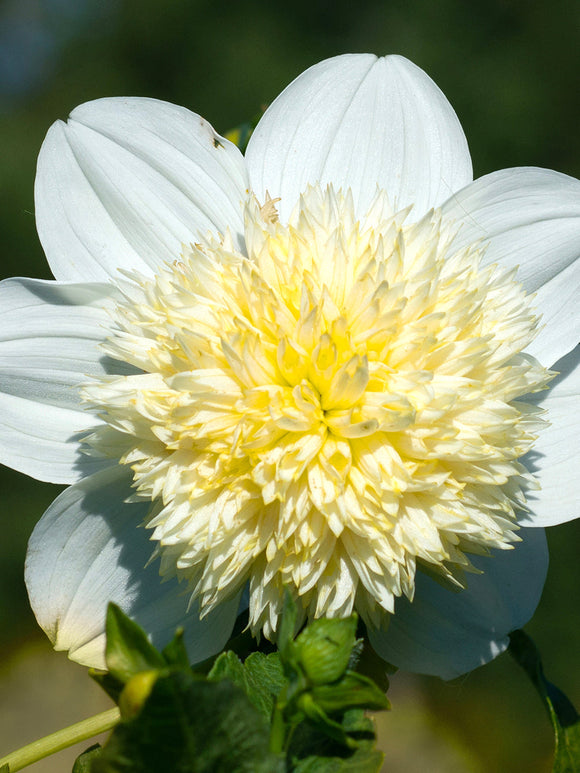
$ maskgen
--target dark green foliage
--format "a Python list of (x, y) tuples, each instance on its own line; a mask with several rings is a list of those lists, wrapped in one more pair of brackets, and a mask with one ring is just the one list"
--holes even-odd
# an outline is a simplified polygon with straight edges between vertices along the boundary
[(120, 724), (113, 733), (101, 756), (95, 760), (90, 773), (157, 773), (164, 770), (180, 773), (275, 773), (284, 771), (283, 759), (270, 753), (268, 748), (269, 734), (267, 725), (240, 688), (225, 680), (215, 683), (200, 679), (184, 670), (158, 678), (138, 717)]
[(555, 753), (553, 773), (580, 773), (580, 716), (565, 694), (558, 688), (546, 679), (540, 655), (531, 638), (523, 630), (517, 630), (510, 635), (510, 653), (527, 674), (534, 685), (542, 700), (550, 717), (554, 731), (555, 739)]
[(378, 773), (384, 755), (374, 750), (375, 736), (373, 723), (363, 710), (388, 708), (385, 695), (369, 678), (348, 669), (355, 648), (356, 616), (342, 620), (317, 620), (295, 638), (296, 609), (288, 596), (280, 633), (283, 645), (278, 653), (253, 652), (242, 661), (235, 652), (225, 651), (201, 672), (190, 668), (180, 634), (160, 653), (149, 642), (143, 631), (112, 604), (108, 612), (106, 657), (109, 673), (94, 676), (119, 705), (122, 717), (103, 749), (88, 750), (76, 761), (74, 773), (152, 773), (163, 770), (181, 773), (285, 773), (292, 771), (344, 771)]

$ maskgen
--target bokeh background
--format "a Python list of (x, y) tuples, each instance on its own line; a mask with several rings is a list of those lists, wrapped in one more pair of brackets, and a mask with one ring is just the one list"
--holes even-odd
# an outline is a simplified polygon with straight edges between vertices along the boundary
[[(306, 67), (326, 57), (347, 52), (400, 53), (412, 59), (436, 80), (456, 109), (470, 142), (476, 177), (501, 167), (525, 165), (545, 166), (580, 177), (580, 3), (576, 0), (363, 0), (295, 0), (286, 3), (246, 0), (230, 4), (203, 0), (4, 0), (0, 1), (0, 275), (50, 277), (35, 231), (33, 189), (36, 155), (48, 126), (81, 102), (102, 96), (144, 95), (176, 102), (204, 115), (221, 133), (246, 121)], [(381, 744), (391, 773), (548, 773), (553, 743), (545, 712), (523, 673), (506, 655), (460, 680), (449, 682), (401, 674), (392, 678), (392, 712), (379, 718)], [(3, 526), (0, 544), (0, 756), (28, 741), (109, 706), (82, 668), (50, 650), (29, 609), (22, 577), (26, 543), (33, 526), (59, 489), (2, 469), (0, 476)], [(580, 706), (580, 521), (553, 529), (549, 534), (552, 562), (542, 602), (527, 628), (543, 652), (547, 674)], [(37, 773), (69, 770), (75, 753), (69, 752), (33, 766)]]

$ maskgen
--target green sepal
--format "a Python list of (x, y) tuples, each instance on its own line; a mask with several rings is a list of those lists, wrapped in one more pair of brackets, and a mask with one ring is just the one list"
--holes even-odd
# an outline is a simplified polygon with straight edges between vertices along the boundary
[(163, 672), (159, 670), (153, 669), (148, 671), (142, 671), (132, 676), (123, 689), (119, 697), (118, 705), (123, 719), (131, 719), (139, 714), (148, 698), (156, 681)]
[(90, 668), (89, 671), (89, 675), (107, 694), (115, 703), (118, 703), (120, 695), (124, 687), (124, 683), (112, 675), (108, 672)]
[(91, 773), (93, 761), (101, 754), (102, 748), (100, 744), (93, 744), (78, 756), (72, 768), (72, 773)]
[(525, 671), (536, 688), (549, 715), (553, 727), (555, 738), (555, 753), (553, 769), (553, 773), (580, 773), (580, 716), (571, 702), (562, 691), (545, 678), (540, 653), (531, 638), (522, 630), (517, 630), (510, 634), (510, 641), (509, 652)]
[(105, 656), (107, 667), (111, 675), (124, 684), (135, 675), (140, 672), (166, 668), (166, 663), (160, 652), (151, 644), (142, 628), (123, 613), (117, 605), (110, 603), (107, 610), (106, 627), (106, 645)]
[(297, 699), (296, 704), (306, 719), (318, 727), (320, 731), (324, 733), (339, 744), (347, 748), (352, 749), (357, 748), (357, 742), (348, 735), (340, 722), (333, 720), (315, 701), (311, 692), (305, 692)]
[(163, 659), (168, 666), (180, 669), (190, 669), (190, 659), (184, 641), (184, 628), (178, 628), (173, 638), (162, 650)]
[(369, 710), (390, 710), (390, 703), (386, 696), (372, 680), (356, 672), (348, 671), (339, 682), (327, 685), (321, 685), (313, 687), (310, 693), (318, 706), (328, 713), (343, 712), (353, 708), (363, 708)]
[[(340, 723), (336, 722), (331, 726), (332, 736), (327, 733), (328, 725), (319, 714), (318, 721), (305, 720), (298, 724), (292, 736), (288, 751), (288, 757), (291, 763), (291, 770), (303, 760), (314, 758), (329, 759), (335, 761), (339, 759), (344, 760), (352, 758), (358, 750), (373, 751), (376, 739), (374, 723), (361, 709), (352, 709), (344, 714)], [(337, 723), (341, 725), (342, 731), (337, 731)], [(345, 737), (349, 739), (345, 744)]]

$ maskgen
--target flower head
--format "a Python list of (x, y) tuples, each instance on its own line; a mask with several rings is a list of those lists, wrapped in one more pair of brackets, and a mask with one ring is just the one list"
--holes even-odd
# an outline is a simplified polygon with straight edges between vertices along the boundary
[[(77, 108), (68, 124), (53, 127), (41, 152), (37, 182), (37, 225), (58, 282), (3, 283), (5, 295), (24, 317), (58, 325), (43, 352), (31, 350), (23, 384), (49, 383), (39, 398), (30, 385), (30, 400), (50, 406), (38, 429), (37, 470), (25, 458), (5, 460), (39, 476), (74, 483), (46, 513), (32, 536), (26, 573), (37, 617), (57, 645), (82, 662), (100, 664), (105, 602), (118, 602), (162, 641), (177, 622), (186, 622), (192, 659), (216, 652), (226, 640), (246, 589), (251, 631), (275, 639), (285, 587), (297, 598), (304, 617), (363, 615), (376, 649), (394, 664), (450, 677), (485, 661), (505, 647), (507, 633), (532, 615), (547, 569), (542, 530), (528, 528), (574, 517), (575, 492), (565, 489), (562, 510), (551, 509), (551, 493), (569, 464), (560, 414), (577, 394), (578, 313), (568, 287), (578, 280), (580, 182), (542, 169), (507, 170), (472, 183), (469, 157), (458, 119), (435, 84), (401, 57), (344, 56), (321, 63), (298, 78), (268, 109), (251, 140), (246, 158), (193, 113), (150, 100), (102, 100)], [(555, 380), (548, 368), (563, 355), (563, 374)], [(20, 431), (31, 432), (16, 405)], [(69, 362), (78, 350), (82, 365)], [(81, 277), (99, 281), (72, 285)]]

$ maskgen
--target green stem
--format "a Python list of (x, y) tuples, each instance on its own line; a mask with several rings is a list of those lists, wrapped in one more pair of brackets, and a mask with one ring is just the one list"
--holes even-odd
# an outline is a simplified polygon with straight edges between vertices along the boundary
[(270, 752), (277, 754), (281, 753), (285, 750), (286, 728), (286, 723), (285, 721), (282, 707), (277, 703), (274, 708), (271, 722), (270, 739)]
[(6, 773), (13, 773), (26, 767), (54, 753), (73, 745), (78, 742), (86, 740), (100, 733), (111, 729), (118, 723), (120, 716), (119, 709), (114, 707), (42, 738), (15, 751), (0, 759), (0, 773), (2, 772), (3, 766), (8, 766)]

